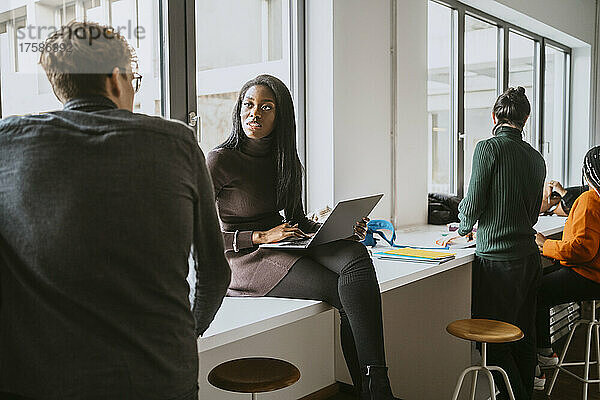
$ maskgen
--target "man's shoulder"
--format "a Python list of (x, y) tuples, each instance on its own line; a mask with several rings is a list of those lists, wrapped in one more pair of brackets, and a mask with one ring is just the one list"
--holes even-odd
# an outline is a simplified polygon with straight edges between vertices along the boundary
[(50, 120), (52, 113), (42, 113), (38, 114), (15, 115), (9, 116), (0, 119), (0, 131), (16, 128), (20, 128), (29, 124), (41, 124)]
[(176, 120), (167, 119), (160, 116), (155, 116), (138, 113), (131, 113), (132, 122), (134, 122), (130, 128), (137, 129), (159, 133), (173, 135), (187, 141), (194, 143), (196, 143), (196, 138), (193, 129), (183, 122)]
[(140, 132), (167, 135), (192, 144), (196, 143), (194, 131), (181, 121), (166, 119), (162, 117), (130, 112), (125, 110), (112, 110), (100, 113), (91, 113), (82, 118), (80, 111), (59, 110), (51, 112), (18, 116), (10, 116), (0, 120), (0, 136), (13, 132), (22, 132), (27, 128), (34, 128), (39, 127), (69, 130), (79, 130), (86, 132), (108, 133), (113, 132)]

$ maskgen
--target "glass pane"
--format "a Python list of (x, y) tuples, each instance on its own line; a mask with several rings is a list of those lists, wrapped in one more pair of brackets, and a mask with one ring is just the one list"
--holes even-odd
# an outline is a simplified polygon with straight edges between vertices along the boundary
[(281, 0), (246, 0), (242, 2), (235, 0), (196, 0), (196, 18), (197, 96), (200, 145), (204, 152), (208, 152), (223, 142), (231, 132), (232, 113), (239, 89), (244, 83), (260, 74), (267, 73), (278, 77), (289, 86), (289, 64), (290, 60), (289, 47), (285, 44), (290, 42), (289, 32), (288, 3)]
[(197, 35), (198, 69), (202, 71), (212, 69), (279, 60), (282, 58), (282, 0), (222, 0), (218, 1), (198, 0), (196, 4), (197, 14)]
[(13, 25), (15, 30), (16, 38), (16, 50), (15, 55), (16, 63), (16, 72), (25, 71), (27, 64), (31, 59), (30, 55), (25, 54), (23, 49), (27, 44), (27, 21), (26, 17), (22, 17), (13, 21)]
[(452, 111), (451, 79), (452, 53), (452, 12), (450, 8), (431, 1), (428, 4), (428, 109), (429, 133), (428, 137), (430, 153), (429, 164), (428, 189), (430, 193), (444, 193), (448, 194), (452, 192), (453, 159)]
[(237, 92), (228, 92), (230, 93), (212, 94), (198, 96), (198, 108), (200, 111), (200, 134), (202, 147), (205, 151), (209, 151), (224, 142), (229, 135), (232, 129), (232, 119), (231, 115), (237, 98)]
[(466, 194), (471, 174), (473, 152), (476, 145), (480, 140), (490, 137), (493, 124), (491, 113), (493, 105), (497, 97), (498, 74), (497, 70), (498, 54), (498, 28), (494, 25), (470, 16), (465, 16), (465, 114), (465, 139), (464, 143), (465, 189)]
[(106, 23), (105, 18), (105, 8), (101, 7), (101, 0), (87, 0), (83, 2), (84, 10), (84, 16), (87, 21), (103, 23)]
[[(25, 18), (8, 21), (8, 33), (0, 35), (0, 56), (2, 103), (2, 116), (20, 114), (35, 113), (59, 109), (63, 107), (55, 97), (45, 74), (38, 63), (40, 53), (33, 48), (19, 45), (26, 42), (41, 42), (46, 39), (49, 29), (44, 30), (44, 36), (39, 38), (29, 36), (38, 33), (39, 29), (23, 29), (28, 23)], [(82, 2), (84, 14), (88, 17), (92, 14), (99, 16), (114, 15), (115, 27), (136, 50), (139, 60), (139, 73), (143, 75), (143, 82), (134, 102), (134, 111), (155, 115), (161, 115), (161, 107), (159, 17), (158, 1), (150, 0), (123, 0), (104, 2), (91, 0)], [(36, 14), (35, 27), (54, 27), (56, 23), (60, 23), (63, 17), (71, 18), (77, 10), (71, 5), (51, 5), (35, 2), (34, 7)], [(11, 31), (11, 23), (16, 30)], [(136, 30), (139, 21), (140, 30)]]
[(531, 144), (534, 148), (538, 147), (534, 130), (535, 124), (536, 79), (535, 68), (535, 54), (536, 48), (535, 41), (510, 31), (509, 36), (509, 87), (514, 87), (521, 86), (525, 88), (527, 98), (528, 98), (532, 108), (532, 112), (524, 128), (524, 139)]
[(66, 4), (63, 6), (58, 8), (58, 15), (60, 16), (59, 21), (60, 19), (60, 25), (66, 25), (70, 22), (76, 19), (76, 7), (74, 3), (70, 4)]
[(564, 164), (563, 159), (565, 135), (565, 103), (566, 91), (565, 80), (566, 76), (565, 71), (567, 55), (562, 51), (546, 46), (545, 51), (545, 72), (544, 95), (543, 155), (546, 161), (547, 171), (547, 179), (563, 181), (563, 176)]

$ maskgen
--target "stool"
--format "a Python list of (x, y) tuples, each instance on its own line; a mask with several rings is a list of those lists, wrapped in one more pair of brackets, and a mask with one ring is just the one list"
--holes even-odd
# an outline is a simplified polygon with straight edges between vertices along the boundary
[(505, 371), (500, 366), (487, 366), (487, 343), (505, 343), (517, 341), (524, 337), (523, 332), (517, 327), (511, 324), (504, 322), (486, 319), (466, 319), (452, 322), (446, 327), (447, 332), (458, 338), (482, 343), (481, 356), (482, 354), (482, 364), (479, 366), (473, 366), (464, 370), (460, 376), (453, 396), (453, 400), (457, 400), (465, 377), (469, 372), (474, 372), (469, 399), (474, 400), (478, 373), (480, 371), (486, 374), (488, 378), (492, 400), (496, 400), (496, 393), (493, 378), (491, 371), (498, 371), (502, 376), (506, 385), (510, 399), (514, 400), (514, 396), (509, 379)]
[[(600, 323), (596, 317), (596, 301), (592, 301), (592, 316), (591, 320), (581, 320), (576, 322), (569, 335), (556, 368), (549, 388), (547, 394), (550, 395), (556, 381), (558, 374), (561, 370), (567, 373), (580, 381), (584, 383), (583, 390), (583, 400), (587, 400), (588, 388), (588, 384), (600, 383), (600, 365), (598, 369), (598, 379), (589, 379), (590, 365), (598, 364), (600, 361), (600, 342), (599, 329)], [(587, 325), (585, 360), (578, 362), (563, 362), (576, 329), (579, 325)], [(592, 330), (594, 330), (595, 335), (595, 348), (597, 361), (590, 361), (591, 353)], [(584, 376), (582, 377), (565, 368), (572, 366), (580, 366), (584, 365)]]
[(256, 394), (281, 389), (290, 386), (299, 380), (300, 376), (300, 371), (295, 366), (288, 362), (281, 360), (270, 358), (244, 358), (227, 361), (213, 368), (208, 375), (208, 381), (214, 386), (220, 389), (233, 392), (244, 393), (251, 393), (253, 400), (257, 399)]

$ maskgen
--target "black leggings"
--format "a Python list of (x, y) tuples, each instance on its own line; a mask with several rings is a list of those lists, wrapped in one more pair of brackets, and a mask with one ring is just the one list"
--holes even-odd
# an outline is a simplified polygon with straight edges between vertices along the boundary
[(325, 301), (340, 311), (341, 323), (341, 342), (343, 353), (355, 387), (360, 390), (363, 375), (367, 365), (385, 365), (385, 360), (380, 292), (373, 264), (366, 248), (360, 243), (348, 240), (339, 240), (306, 250), (305, 255), (296, 262), (287, 274), (266, 296), (318, 300)]
[[(498, 344), (492, 343), (488, 344), (488, 364), (502, 367), (508, 375), (516, 400), (528, 400), (532, 398), (534, 375), (536, 361), (535, 350), (534, 315), (536, 308), (536, 296), (542, 271), (539, 254), (536, 253), (520, 259), (508, 261), (493, 261), (476, 256), (473, 263), (472, 298), (472, 311), (474, 318), (485, 318), (499, 320), (513, 324), (522, 329), (525, 338), (515, 342)], [(500, 398), (508, 398), (506, 387), (499, 373), (493, 372), (494, 378), (501, 393)]]
[(550, 348), (549, 308), (561, 304), (574, 301), (593, 300), (600, 300), (600, 284), (584, 277), (566, 266), (543, 276), (541, 282), (541, 286), (538, 293), (536, 318), (537, 348)]

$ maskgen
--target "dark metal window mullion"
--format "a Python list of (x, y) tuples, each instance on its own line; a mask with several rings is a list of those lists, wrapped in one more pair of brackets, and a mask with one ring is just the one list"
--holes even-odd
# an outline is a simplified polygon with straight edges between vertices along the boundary
[[(189, 117), (190, 113), (198, 113), (197, 100), (198, 93), (197, 86), (196, 59), (198, 55), (196, 53), (196, 11), (195, 6), (196, 0), (186, 0), (185, 17), (185, 32), (186, 54), (186, 76), (187, 112), (187, 121), (189, 124)], [(198, 116), (195, 125), (195, 129), (198, 140), (200, 140), (201, 122)]]
[(499, 30), (503, 40), (499, 40), (499, 46), (501, 46), (499, 49), (499, 67), (500, 67), (498, 72), (502, 78), (502, 82), (498, 89), (499, 94), (504, 92), (509, 86), (509, 62), (510, 30), (507, 25), (501, 25)]
[(167, 44), (168, 52), (167, 59), (164, 65), (168, 70), (168, 74), (163, 71), (163, 101), (168, 102), (166, 117), (179, 120), (188, 123), (188, 113), (197, 110), (196, 76), (195, 21), (195, 0), (164, 0), (163, 8), (166, 12), (166, 26), (161, 31), (162, 38), (161, 42)]

